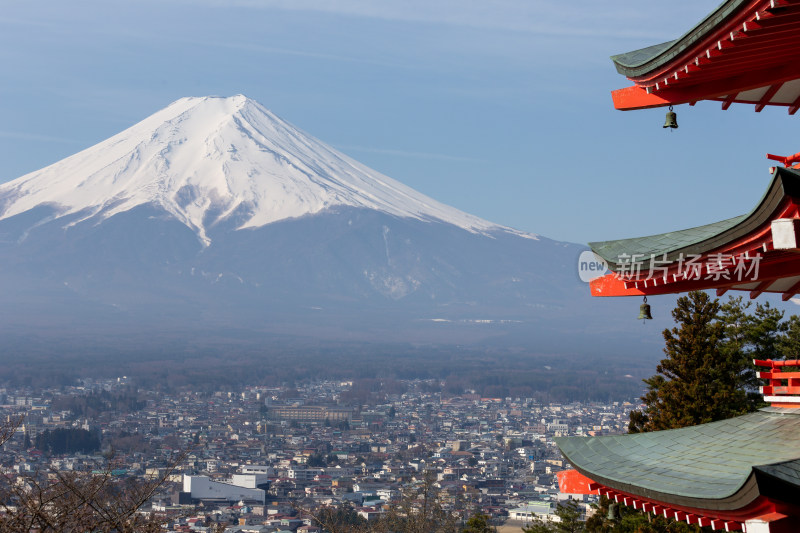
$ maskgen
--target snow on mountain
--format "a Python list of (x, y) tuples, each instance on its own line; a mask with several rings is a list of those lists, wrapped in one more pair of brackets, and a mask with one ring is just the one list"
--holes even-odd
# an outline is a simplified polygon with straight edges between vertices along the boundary
[(499, 226), (436, 201), (361, 164), (292, 126), (249, 98), (241, 95), (230, 97), (185, 97), (115, 136), (52, 165), (0, 186), (0, 221), (45, 204), (56, 209), (56, 218), (78, 214), (70, 219), (69, 226), (97, 216), (102, 220), (145, 204), (158, 205), (194, 231), (206, 245), (211, 242), (207, 232), (218, 222), (235, 218), (238, 229), (261, 227), (274, 222), (314, 214), (339, 206), (374, 209), (397, 217), (442, 221), (482, 235), (500, 231), (536, 239), (534, 235)]
[[(163, 340), (183, 353), (183, 346), (244, 346), (262, 353), (264, 339), (277, 338), (462, 345), (476, 342), (556, 354), (611, 345), (614, 355), (626, 350), (640, 356), (643, 327), (628, 317), (626, 303), (592, 298), (574, 270), (583, 247), (505, 228), (440, 203), (366, 167), (300, 131), (244, 96), (183, 98), (106, 141), (0, 187), (0, 352), (11, 353), (32, 338), (47, 338), (46, 349), (56, 353), (80, 339), (93, 348), (101, 337), (120, 345)], [(602, 338), (624, 330), (625, 347)]]

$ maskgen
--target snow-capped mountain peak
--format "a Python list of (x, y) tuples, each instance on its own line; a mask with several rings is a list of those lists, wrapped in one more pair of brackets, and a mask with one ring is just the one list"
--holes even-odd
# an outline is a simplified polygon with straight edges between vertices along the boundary
[(71, 225), (90, 218), (106, 218), (144, 204), (158, 205), (193, 230), (204, 243), (209, 244), (208, 230), (216, 223), (235, 217), (239, 229), (260, 227), (281, 220), (313, 214), (339, 206), (375, 209), (398, 217), (442, 221), (475, 233), (510, 231), (523, 236), (536, 237), (508, 229), (442, 204), (365, 166), (290, 125), (253, 100), (241, 95), (230, 97), (185, 97), (111, 138), (56, 163), (0, 186), (0, 221), (42, 205), (55, 206), (58, 217), (81, 214), (69, 220)]

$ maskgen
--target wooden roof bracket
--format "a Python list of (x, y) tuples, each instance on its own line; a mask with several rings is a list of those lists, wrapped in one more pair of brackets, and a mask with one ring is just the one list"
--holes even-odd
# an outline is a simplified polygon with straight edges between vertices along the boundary
[(782, 294), (782, 301), (788, 301), (797, 294), (800, 290), (800, 281), (792, 286), (783, 293)]
[(762, 97), (755, 107), (755, 112), (761, 112), (764, 108), (775, 95), (783, 85), (783, 83), (775, 83), (777, 84), (772, 84)]

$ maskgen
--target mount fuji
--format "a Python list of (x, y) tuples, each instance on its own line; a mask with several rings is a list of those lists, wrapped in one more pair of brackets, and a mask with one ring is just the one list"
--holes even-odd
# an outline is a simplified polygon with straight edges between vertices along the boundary
[(61, 336), (108, 336), (169, 331), (187, 338), (224, 336), (241, 340), (253, 335), (284, 335), (323, 339), (425, 343), (498, 343), (553, 351), (596, 346), (609, 334), (628, 330), (633, 320), (613, 321), (607, 316), (621, 305), (594, 302), (576, 275), (577, 258), (583, 247), (504, 227), (449, 207), (365, 166), (285, 122), (253, 100), (240, 96), (183, 98), (115, 136), (52, 165), (0, 186), (0, 334), (50, 331)]
[(278, 221), (302, 217), (341, 207), (368, 209), (402, 218), (444, 222), (477, 234), (500, 230), (524, 235), (446, 206), (364, 166), (286, 123), (253, 100), (240, 95), (229, 98), (183, 98), (112, 138), (39, 171), (24, 176), (0, 189), (0, 220), (7, 219), (41, 205), (52, 205), (54, 219), (74, 215), (65, 228), (92, 219), (99, 221), (144, 205), (157, 206), (195, 232), (204, 246), (212, 243), (208, 232), (223, 221), (235, 221), (235, 229), (258, 228)]

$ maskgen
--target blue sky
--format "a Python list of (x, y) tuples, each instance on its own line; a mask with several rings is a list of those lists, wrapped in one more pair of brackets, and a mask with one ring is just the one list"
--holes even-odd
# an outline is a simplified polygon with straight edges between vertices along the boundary
[(766, 152), (788, 155), (799, 151), (796, 120), (783, 109), (766, 109), (757, 115), (751, 106), (733, 106), (723, 113), (718, 102), (676, 107), (680, 128), (672, 133), (661, 128), (665, 110), (615, 112), (609, 91), (629, 84), (616, 72), (608, 56), (676, 38), (716, 7), (718, 0), (625, 0), (553, 2), (534, 0), (402, 0), (381, 2), (364, 0), (225, 0), (93, 1), (65, 2), (30, 0), (4, 3), (0, 23), (0, 181), (6, 181), (42, 167), (107, 138), (183, 96), (246, 94), (293, 124), (368, 165), (439, 200), (492, 221), (560, 240), (583, 242), (645, 235), (709, 223), (749, 211), (768, 184)]

